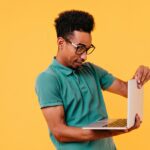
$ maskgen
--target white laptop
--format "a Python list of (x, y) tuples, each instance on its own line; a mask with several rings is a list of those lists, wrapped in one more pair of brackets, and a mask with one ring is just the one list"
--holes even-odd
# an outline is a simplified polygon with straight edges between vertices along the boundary
[(137, 114), (138, 114), (140, 118), (141, 122), (143, 119), (143, 86), (140, 90), (137, 86), (137, 83), (135, 79), (133, 79), (128, 81), (128, 97), (127, 104), (128, 102), (127, 109), (127, 118), (119, 119), (107, 119), (98, 121), (87, 126), (83, 127), (83, 129), (87, 129), (104, 130), (122, 130), (132, 128), (130, 127), (134, 126), (136, 113)]

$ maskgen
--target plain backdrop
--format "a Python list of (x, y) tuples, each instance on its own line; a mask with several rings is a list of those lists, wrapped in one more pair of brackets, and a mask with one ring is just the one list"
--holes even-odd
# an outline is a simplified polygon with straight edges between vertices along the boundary
[[(94, 52), (88, 56), (88, 60), (104, 68), (116, 76), (126, 81), (131, 79), (139, 65), (144, 64), (142, 65), (150, 66), (150, 0), (78, 0), (74, 1), (64, 0), (47, 0), (43, 1), (37, 0), (7, 0), (0, 2), (0, 65), (0, 150), (54, 150), (54, 147), (49, 138), (47, 125), (40, 109), (35, 91), (35, 81), (38, 74), (48, 67), (57, 51), (56, 36), (54, 25), (54, 20), (58, 15), (59, 12), (66, 10), (75, 9), (88, 11), (90, 13), (94, 16), (96, 24), (95, 29), (92, 34), (93, 38), (93, 43), (96, 48)], [(150, 112), (149, 108), (150, 104), (149, 94), (150, 88), (150, 82), (145, 87), (144, 116), (144, 120), (140, 128), (130, 133), (114, 137), (118, 150), (143, 150), (148, 149), (150, 132), (149, 128), (150, 124), (149, 116)], [(122, 97), (106, 92), (104, 92), (104, 96), (109, 114), (110, 117), (126, 117), (126, 99)]]

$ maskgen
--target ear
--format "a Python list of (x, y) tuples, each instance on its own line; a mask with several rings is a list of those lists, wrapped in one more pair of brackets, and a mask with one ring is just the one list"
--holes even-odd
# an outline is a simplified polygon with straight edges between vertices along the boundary
[(61, 37), (58, 37), (57, 40), (57, 44), (59, 49), (62, 49), (64, 45), (65, 40)]

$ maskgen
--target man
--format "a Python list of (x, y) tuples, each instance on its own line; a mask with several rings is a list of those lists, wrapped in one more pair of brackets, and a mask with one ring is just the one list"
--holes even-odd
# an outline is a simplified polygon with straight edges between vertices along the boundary
[[(39, 75), (36, 81), (36, 90), (41, 108), (48, 125), (51, 139), (54, 144), (58, 150), (115, 150), (116, 148), (113, 142), (112, 137), (118, 135), (128, 132), (139, 127), (140, 125), (140, 119), (137, 115), (135, 119), (135, 124), (130, 130), (120, 131), (103, 131), (85, 130), (80, 127), (87, 125), (91, 123), (108, 117), (107, 114), (102, 94), (102, 90), (104, 90), (118, 94), (127, 97), (127, 83), (115, 77), (109, 73), (105, 70), (89, 62), (83, 63), (87, 58), (87, 55), (92, 53), (95, 47), (92, 43), (91, 31), (93, 30), (94, 26), (94, 21), (93, 16), (86, 12), (80, 11), (72, 10), (70, 11), (66, 11), (61, 13), (55, 21), (55, 25), (57, 34), (57, 38), (58, 50), (56, 57), (54, 57), (52, 64), (43, 72)], [(150, 79), (150, 69), (144, 66), (140, 66), (133, 77), (137, 80), (139, 88), (146, 82)]]

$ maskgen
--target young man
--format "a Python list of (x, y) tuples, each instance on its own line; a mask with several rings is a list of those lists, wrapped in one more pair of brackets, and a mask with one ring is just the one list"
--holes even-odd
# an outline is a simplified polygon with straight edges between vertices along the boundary
[[(55, 21), (55, 25), (57, 34), (57, 39), (58, 51), (56, 57), (54, 57), (52, 64), (43, 72), (39, 75), (36, 81), (36, 90), (41, 108), (48, 125), (51, 139), (54, 144), (58, 150), (115, 150), (116, 148), (111, 137), (118, 135), (129, 132), (129, 131), (105, 131), (84, 130), (80, 127), (87, 125), (91, 123), (108, 117), (103, 98), (102, 94), (102, 90), (105, 90), (127, 97), (127, 83), (115, 77), (109, 73), (105, 70), (89, 62), (83, 63), (87, 58), (87, 55), (92, 53), (96, 47), (92, 43), (91, 31), (93, 30), (94, 26), (94, 21), (93, 16), (86, 12), (80, 11), (73, 10), (69, 11), (62, 12), (59, 16)], [(140, 66), (137, 70), (133, 78), (136, 78), (139, 88), (146, 82), (150, 79), (150, 70), (148, 67)], [(135, 124), (130, 130), (137, 129), (140, 125), (140, 119), (137, 115), (135, 119)]]

